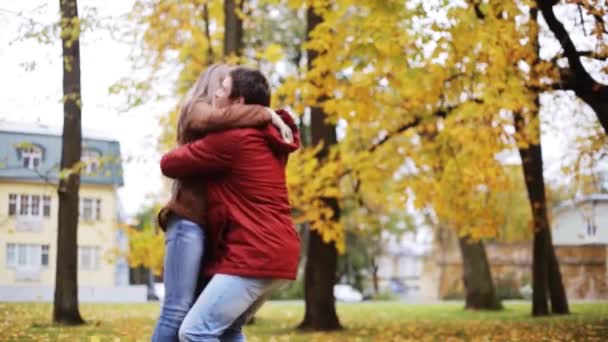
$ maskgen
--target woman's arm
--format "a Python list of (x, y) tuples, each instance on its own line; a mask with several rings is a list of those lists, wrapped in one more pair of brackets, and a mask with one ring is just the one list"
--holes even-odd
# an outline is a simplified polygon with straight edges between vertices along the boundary
[(265, 109), (270, 113), (271, 119), (272, 124), (278, 129), (281, 134), (282, 138), (288, 143), (292, 143), (294, 138), (293, 137), (293, 133), (291, 129), (282, 119), (279, 114), (278, 114), (273, 110), (269, 108)]
[(187, 136), (200, 136), (212, 132), (224, 130), (232, 128), (255, 127), (261, 127), (271, 122), (272, 116), (263, 106), (253, 105), (233, 104), (227, 107), (220, 109), (203, 102), (199, 102), (194, 104), (190, 110), (186, 115), (184, 122), (184, 130)]

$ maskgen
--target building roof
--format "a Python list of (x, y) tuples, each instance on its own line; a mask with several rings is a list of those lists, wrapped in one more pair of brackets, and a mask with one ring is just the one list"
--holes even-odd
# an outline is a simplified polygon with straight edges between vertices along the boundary
[(587, 196), (586, 196), (572, 200), (563, 201), (557, 206), (552, 210), (556, 213), (571, 207), (578, 206), (585, 203), (594, 202), (608, 202), (608, 194), (592, 194)]
[[(44, 135), (53, 136), (62, 136), (63, 130), (63, 126), (54, 126), (36, 122), (37, 123), (27, 122), (13, 122), (0, 119), (0, 132), (10, 132), (26, 134)], [(117, 141), (118, 139), (110, 133), (88, 128), (83, 128), (83, 138), (107, 141)]]
[[(38, 182), (48, 182), (55, 183), (59, 181), (62, 146), (62, 131), (61, 127), (45, 125), (38, 123), (19, 123), (0, 120), (0, 180), (20, 180)], [(84, 129), (83, 133), (82, 146), (83, 150), (91, 150), (98, 153), (100, 166), (96, 172), (89, 174), (81, 174), (81, 183), (120, 186), (124, 185), (120, 146), (120, 142), (106, 133)], [(25, 166), (21, 154), (23, 144), (32, 144), (37, 146), (41, 151), (40, 159), (36, 167)]]

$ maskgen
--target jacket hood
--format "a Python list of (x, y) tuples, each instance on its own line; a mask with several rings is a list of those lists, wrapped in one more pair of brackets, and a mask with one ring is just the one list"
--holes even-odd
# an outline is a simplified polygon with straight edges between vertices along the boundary
[(286, 142), (282, 137), (279, 130), (272, 124), (268, 124), (263, 131), (265, 136), (266, 141), (273, 151), (280, 153), (288, 154), (294, 152), (299, 148), (301, 143), (299, 130), (297, 126), (289, 113), (282, 109), (276, 110), (276, 112), (287, 125), (291, 128), (293, 135), (293, 142), (291, 143)]

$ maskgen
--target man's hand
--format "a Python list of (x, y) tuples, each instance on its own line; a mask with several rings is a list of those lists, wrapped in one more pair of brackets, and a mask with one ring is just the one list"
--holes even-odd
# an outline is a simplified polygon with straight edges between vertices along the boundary
[(266, 110), (268, 111), (271, 116), (271, 121), (274, 126), (277, 127), (280, 132), (282, 137), (286, 142), (291, 143), (293, 142), (293, 133), (288, 125), (283, 122), (283, 121), (277, 113), (270, 108), (267, 107)]

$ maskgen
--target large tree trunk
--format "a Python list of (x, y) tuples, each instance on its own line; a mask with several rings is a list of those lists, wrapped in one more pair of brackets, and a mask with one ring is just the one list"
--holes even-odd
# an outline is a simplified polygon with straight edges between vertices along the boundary
[(532, 312), (533, 316), (541, 316), (549, 314), (548, 300), (548, 296), (547, 292), (548, 288), (548, 277), (547, 248), (545, 248), (547, 239), (547, 230), (538, 230), (536, 227), (537, 223), (535, 218), (535, 229), (533, 241), (533, 267), (532, 271), (533, 275), (532, 279), (533, 285)]
[(463, 272), (463, 279), (465, 291), (465, 305), (466, 309), (483, 310), (501, 310), (502, 306), (497, 296), (491, 274), (491, 272), (484, 245), (482, 241), (471, 242), (468, 237), (459, 237), (459, 244), (462, 258)]
[(552, 242), (551, 229), (547, 230), (548, 254), (548, 278), (549, 292), (551, 303), (551, 309), (554, 314), (569, 314), (569, 306), (565, 289), (563, 282), (558, 260)]
[(79, 208), (79, 195), (80, 177), (78, 165), (81, 155), (81, 102), (80, 79), (79, 28), (77, 5), (77, 0), (60, 0), (63, 59), (63, 98), (64, 118), (62, 145), (61, 170), (74, 169), (67, 177), (61, 177), (59, 181), (58, 192), (59, 201), (56, 276), (54, 300), (53, 321), (58, 323), (71, 324), (80, 324), (84, 323), (79, 312), (78, 301), (77, 262), (77, 235)]
[[(551, 300), (552, 311), (556, 313), (565, 314), (569, 312), (568, 304), (559, 266), (552, 241), (550, 226), (548, 218), (543, 171), (542, 151), (540, 142), (539, 95), (536, 94), (535, 107), (528, 117), (524, 117), (522, 113), (514, 112), (514, 122), (518, 139), (528, 142), (523, 146), (519, 148), (523, 172), (534, 222), (533, 255), (533, 299), (532, 312), (533, 316), (543, 316), (549, 314), (548, 301), (548, 293)], [(539, 34), (537, 21), (538, 9), (533, 7), (530, 11), (531, 23), (530, 39), (534, 45), (536, 56), (533, 65), (540, 63), (539, 53), (540, 47), (538, 42)], [(547, 2), (538, 1), (544, 16), (554, 22), (549, 25), (554, 31), (556, 18), (550, 16), (554, 14), (551, 8), (547, 6)], [(534, 139), (528, 139), (524, 129), (526, 125), (531, 125), (536, 128)], [(548, 17), (547, 10), (551, 11)]]
[(307, 263), (305, 269), (304, 289), (305, 301), (305, 313), (304, 318), (298, 328), (305, 330), (325, 331), (336, 330), (341, 328), (337, 315), (335, 307), (335, 299), (333, 293), (333, 289), (336, 279), (337, 257), (337, 251), (333, 243), (329, 244), (325, 243), (317, 231), (311, 231), (309, 239)]
[[(338, 253), (334, 243), (325, 243), (318, 231), (310, 230), (305, 273), (305, 316), (298, 329), (321, 331), (337, 330), (342, 328), (337, 316), (333, 291), (336, 279)], [(325, 115), (320, 108), (314, 107), (311, 111), (311, 129), (312, 143), (316, 144), (322, 140), (326, 141), (324, 147), (317, 156), (321, 159), (325, 158), (331, 145), (336, 143), (335, 127), (325, 123)], [(340, 219), (340, 208), (335, 198), (326, 198), (322, 200), (335, 212), (332, 219), (336, 221)]]
[[(533, 257), (533, 302), (532, 313), (535, 317), (549, 314), (547, 299), (547, 290), (549, 290), (553, 312), (563, 314), (569, 313), (568, 303), (558, 263), (552, 242), (549, 222), (548, 220), (544, 185), (542, 153), (539, 138), (538, 143), (530, 144), (526, 147), (519, 148), (527, 190), (533, 216), (534, 226)], [(521, 114), (515, 113), (515, 124), (517, 133), (522, 135), (526, 121)], [(537, 110), (532, 116), (531, 120), (539, 120)], [(540, 136), (540, 130), (536, 133)]]
[(224, 0), (225, 29), (224, 34), (224, 56), (228, 57), (231, 55), (241, 56), (243, 48), (243, 23), (241, 18), (237, 14), (237, 10), (242, 12), (244, 0)]
[[(309, 330), (321, 330), (325, 331), (341, 329), (341, 325), (338, 319), (335, 307), (335, 301), (333, 290), (336, 281), (337, 259), (338, 253), (334, 243), (325, 243), (317, 231), (310, 231), (307, 259), (305, 271), (305, 316), (298, 328)], [(311, 143), (315, 145), (320, 142), (324, 141), (324, 146), (317, 156), (320, 160), (325, 159), (329, 151), (329, 147), (337, 142), (335, 127), (326, 122), (326, 115), (320, 107), (311, 107)], [(308, 38), (315, 27), (322, 22), (322, 18), (314, 12), (313, 8), (309, 7), (307, 11), (307, 32)], [(336, 198), (324, 198), (323, 200), (334, 212), (332, 219), (336, 221), (340, 219), (340, 208)], [(308, 50), (308, 69), (312, 68), (313, 62), (317, 55), (316, 51)], [(324, 98), (320, 98), (319, 103), (323, 102)]]

